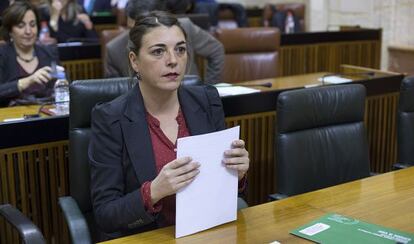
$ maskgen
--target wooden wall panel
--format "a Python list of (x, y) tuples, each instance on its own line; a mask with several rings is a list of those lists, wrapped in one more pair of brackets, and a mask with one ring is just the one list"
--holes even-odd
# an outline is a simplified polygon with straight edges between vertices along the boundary
[[(278, 76), (284, 76), (309, 73), (318, 72), (339, 72), (341, 64), (347, 64), (372, 68), (379, 68), (380, 64), (380, 57), (381, 41), (360, 41), (338, 42), (298, 45), (285, 45), (280, 47), (280, 52), (278, 70)], [(80, 60), (63, 61), (62, 63), (66, 70), (70, 80), (103, 78), (103, 68), (101, 59), (82, 59)], [(205, 60), (198, 57), (197, 63), (201, 77), (203, 77), (205, 70)]]
[(384, 95), (367, 97), (365, 113), (365, 125), (367, 129), (367, 134), (370, 147), (370, 153), (371, 171), (379, 173), (387, 172), (392, 170), (392, 164), (397, 162), (397, 114), (399, 93), (392, 93)]
[(274, 178), (273, 176), (275, 171), (274, 156), (274, 134), (275, 112), (262, 113), (231, 117), (226, 118), (227, 127), (232, 127), (240, 125), (240, 136), (246, 143), (246, 147), (249, 152), (250, 161), (250, 168), (248, 173), (247, 200), (250, 205), (265, 202), (267, 201), (267, 195), (275, 190)]
[(280, 47), (280, 51), (278, 73), (279, 76), (284, 76), (309, 73), (318, 72), (339, 72), (340, 66), (343, 64), (350, 64), (358, 66), (373, 68), (379, 68), (380, 64), (380, 57), (381, 41), (352, 41), (348, 42), (340, 42), (322, 43), (306, 45), (286, 45)]
[(102, 78), (103, 76), (103, 70), (102, 61), (99, 59), (80, 59), (82, 60), (63, 61), (62, 64), (65, 67), (66, 73), (68, 77), (71, 81), (85, 79), (93, 79)]
[[(48, 241), (48, 243), (68, 243), (69, 238), (65, 222), (58, 205), (58, 197), (68, 195), (68, 141), (61, 141), (0, 150), (0, 186), (1, 190), (0, 199), (0, 204), (9, 203), (18, 208), (41, 229), (42, 233)], [(12, 230), (10, 226), (6, 226), (4, 223), (0, 222), (0, 233), (6, 233), (6, 235), (1, 235), (1, 243), (19, 243), (17, 232)]]

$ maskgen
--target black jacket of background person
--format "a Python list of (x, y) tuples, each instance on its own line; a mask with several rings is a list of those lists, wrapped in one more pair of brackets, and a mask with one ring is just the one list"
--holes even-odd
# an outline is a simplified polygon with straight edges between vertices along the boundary
[[(160, 222), (161, 215), (153, 215), (146, 212), (140, 190), (142, 183), (153, 180), (157, 175), (156, 167), (150, 134), (146, 118), (146, 111), (141, 93), (138, 84), (127, 93), (108, 103), (98, 105), (93, 109), (91, 127), (91, 138), (89, 146), (89, 155), (91, 175), (91, 191), (95, 220), (99, 227), (100, 240), (110, 239), (156, 228)], [(211, 86), (181, 86), (178, 90), (181, 111), (184, 115), (186, 123), (191, 135), (197, 135), (225, 129), (224, 113), (221, 100), (216, 89)]]
[[(57, 24), (58, 26), (58, 31), (56, 32), (49, 26), (49, 31), (51, 37), (56, 38), (58, 43), (62, 43), (74, 41), (87, 42), (99, 42), (98, 35), (94, 29), (88, 30), (82, 22), (78, 20), (72, 21), (64, 21), (60, 16)], [(45, 21), (49, 24), (50, 16), (49, 10), (47, 6), (40, 6), (39, 10), (41, 21)], [(86, 14), (82, 7), (83, 6), (78, 5), (80, 11)]]
[[(12, 42), (0, 46), (0, 107), (8, 106), (10, 102), (18, 104), (23, 104), (38, 103), (43, 98), (50, 98), (53, 92), (53, 85), (49, 84), (43, 85), (35, 84), (31, 86), (24, 92), (20, 93), (17, 86), (18, 80), (22, 78), (19, 73), (19, 65), (16, 59), (16, 51)], [(34, 45), (35, 53), (38, 59), (39, 63), (35, 71), (45, 66), (50, 66), (52, 61), (58, 62), (58, 54), (56, 46), (48, 46)]]

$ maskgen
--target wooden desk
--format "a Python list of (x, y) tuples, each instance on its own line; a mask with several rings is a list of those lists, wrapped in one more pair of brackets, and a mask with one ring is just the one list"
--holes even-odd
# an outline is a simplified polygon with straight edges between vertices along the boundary
[(269, 243), (276, 240), (282, 243), (300, 243), (308, 241), (289, 234), (290, 231), (315, 219), (320, 217), (326, 213), (333, 212), (352, 217), (373, 223), (407, 232), (414, 233), (414, 167), (407, 169), (388, 173), (312, 192), (265, 204), (252, 207), (239, 211), (237, 221), (230, 223), (196, 234), (178, 239), (174, 239), (175, 230), (173, 226), (153, 231), (130, 236), (103, 243), (109, 244), (148, 243), (257, 243)]
[(24, 115), (31, 114), (37, 114), (39, 106), (37, 105), (28, 105), (26, 106), (21, 106), (2, 108), (0, 110), (0, 123), (6, 119), (19, 118), (20, 118)]

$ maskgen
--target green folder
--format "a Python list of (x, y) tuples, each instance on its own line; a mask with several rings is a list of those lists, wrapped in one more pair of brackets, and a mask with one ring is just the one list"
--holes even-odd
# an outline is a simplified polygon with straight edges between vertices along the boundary
[(354, 243), (374, 244), (385, 243), (414, 243), (414, 234), (400, 231), (369, 223), (359, 220), (333, 213), (329, 213), (318, 219), (300, 227), (290, 232), (292, 234), (319, 243), (333, 243), (337, 244)]

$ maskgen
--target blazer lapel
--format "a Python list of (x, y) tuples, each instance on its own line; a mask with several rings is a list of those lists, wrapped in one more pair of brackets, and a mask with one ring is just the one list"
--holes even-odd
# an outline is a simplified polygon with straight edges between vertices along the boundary
[(202, 103), (208, 98), (195, 98), (194, 94), (190, 94), (187, 88), (181, 86), (178, 91), (178, 94), (181, 108), (185, 117), (186, 123), (190, 131), (191, 135), (198, 135), (216, 131), (207, 113), (203, 107), (207, 107), (207, 105), (202, 107)]
[(135, 85), (129, 93), (127, 99), (127, 106), (124, 114), (127, 119), (122, 122), (121, 125), (124, 138), (129, 157), (134, 168), (139, 181), (139, 182), (152, 181), (157, 175), (151, 139), (146, 119), (143, 99), (139, 89), (139, 85)]

